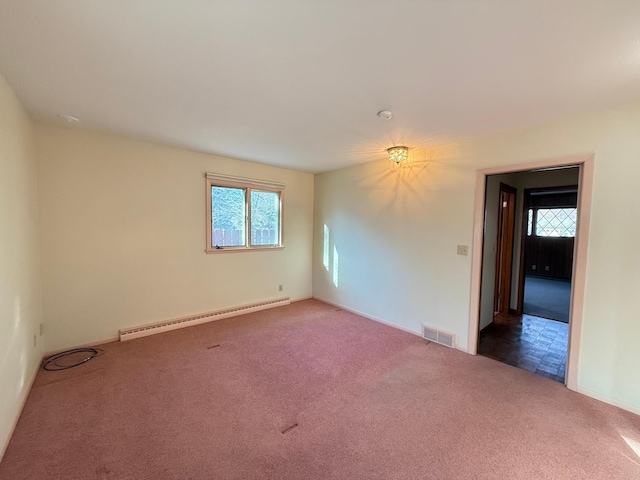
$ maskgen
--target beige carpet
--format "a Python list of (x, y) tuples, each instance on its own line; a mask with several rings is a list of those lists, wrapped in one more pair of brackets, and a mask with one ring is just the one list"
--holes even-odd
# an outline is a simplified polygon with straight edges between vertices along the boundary
[(483, 357), (476, 357), (446, 348), (313, 300), (293, 305), (123, 343), (107, 344), (103, 355), (78, 368), (62, 372), (40, 372), (0, 468), (1, 480), (35, 479), (436, 479), (640, 479), (640, 417), (567, 390), (563, 385)]

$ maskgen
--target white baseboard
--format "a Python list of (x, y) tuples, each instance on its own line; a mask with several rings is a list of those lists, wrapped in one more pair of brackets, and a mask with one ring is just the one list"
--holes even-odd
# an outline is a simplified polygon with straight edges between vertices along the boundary
[[(106, 338), (83, 343), (64, 347), (65, 348), (57, 348), (53, 350), (48, 351), (43, 354), (43, 358), (52, 355), (76, 348), (84, 348), (97, 347), (104, 344), (120, 341), (120, 335)], [(313, 297), (304, 297), (289, 301), (292, 303), (313, 299)], [(241, 314), (248, 313), (250, 312), (244, 312)], [(189, 324), (184, 326), (190, 326)]]
[(420, 331), (415, 331), (371, 315), (325, 299), (315, 296), (313, 298), (324, 303), (340, 308), (344, 310), (385, 325), (420, 337), (422, 338)]
[(601, 394), (585, 388), (578, 386), (576, 391), (579, 393), (603, 402), (617, 407), (635, 414), (640, 416), (640, 407), (629, 404), (615, 399), (606, 395)]
[(104, 344), (120, 341), (119, 336), (114, 337), (110, 337), (108, 338), (85, 343), (72, 346), (69, 346), (48, 351), (43, 354), (43, 358), (59, 353), (69, 350), (80, 348), (86, 348), (97, 347)]
[(232, 317), (287, 305), (291, 304), (289, 296), (281, 298), (274, 299), (261, 302), (234, 307), (167, 320), (159, 322), (122, 329), (120, 331), (120, 341), (127, 341), (133, 339), (201, 324)]
[[(330, 301), (324, 299), (320, 297), (315, 296), (312, 298), (323, 302), (340, 308), (363, 317), (377, 322), (400, 330), (409, 333), (416, 335), (422, 338), (421, 332), (412, 330), (382, 319), (365, 313), (354, 309), (349, 308), (343, 305)], [(465, 353), (469, 354), (468, 349), (464, 346), (456, 344), (455, 349)]]
[(40, 368), (40, 361), (35, 367), (31, 373), (30, 378), (28, 382), (28, 388), (25, 389), (23, 393), (23, 397), (20, 403), (20, 406), (16, 415), (12, 422), (9, 433), (0, 446), (0, 462), (1, 462), (5, 454), (14, 432), (18, 422), (34, 383), (35, 379)]
[(314, 297), (310, 296), (305, 296), (307, 297), (303, 297), (292, 299), (291, 298), (291, 303), (295, 303), (308, 300), (314, 299)]

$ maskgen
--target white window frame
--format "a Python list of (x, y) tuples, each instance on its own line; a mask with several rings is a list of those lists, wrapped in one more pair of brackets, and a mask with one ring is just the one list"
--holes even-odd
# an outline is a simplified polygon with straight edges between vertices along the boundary
[[(217, 174), (207, 173), (206, 178), (206, 253), (211, 254), (250, 251), (276, 250), (284, 248), (284, 188), (283, 184)], [(239, 246), (225, 246), (217, 247), (212, 245), (213, 240), (212, 223), (212, 187), (224, 187), (241, 189), (245, 190), (245, 245)], [(279, 193), (279, 236), (278, 243), (273, 245), (251, 245), (251, 194), (252, 190)]]

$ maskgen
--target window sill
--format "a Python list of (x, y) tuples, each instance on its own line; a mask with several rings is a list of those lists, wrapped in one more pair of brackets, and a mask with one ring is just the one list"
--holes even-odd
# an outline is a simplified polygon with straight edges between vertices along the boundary
[(252, 247), (228, 247), (217, 249), (216, 248), (210, 249), (206, 249), (204, 253), (209, 254), (232, 253), (245, 252), (260, 251), (283, 250), (285, 246), (278, 246)]

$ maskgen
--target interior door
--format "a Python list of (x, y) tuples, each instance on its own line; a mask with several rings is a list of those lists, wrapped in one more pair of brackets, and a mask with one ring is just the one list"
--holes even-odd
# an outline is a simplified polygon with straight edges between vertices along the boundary
[(496, 245), (496, 278), (494, 310), (496, 314), (503, 313), (509, 313), (511, 290), (513, 256), (515, 217), (516, 189), (508, 185), (500, 183), (498, 230)]

